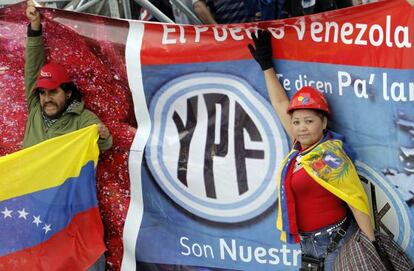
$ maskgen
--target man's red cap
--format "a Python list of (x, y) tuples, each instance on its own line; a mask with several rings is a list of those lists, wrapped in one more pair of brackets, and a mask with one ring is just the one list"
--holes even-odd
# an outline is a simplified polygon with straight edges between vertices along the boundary
[(43, 66), (38, 76), (36, 86), (34, 90), (40, 88), (48, 90), (58, 88), (62, 83), (66, 83), (71, 82), (71, 80), (68, 73), (64, 67), (58, 64), (54, 63), (50, 63)]

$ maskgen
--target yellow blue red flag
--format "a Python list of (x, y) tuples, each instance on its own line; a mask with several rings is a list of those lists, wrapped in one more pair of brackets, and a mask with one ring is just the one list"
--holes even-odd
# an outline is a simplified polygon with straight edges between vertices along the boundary
[(85, 270), (93, 264), (105, 250), (103, 239), (103, 228), (97, 205), (96, 186), (95, 182), (96, 168), (99, 151), (97, 143), (98, 136), (96, 124), (71, 133), (51, 139), (34, 146), (0, 158), (0, 270)]
[[(349, 155), (352, 155), (351, 150), (343, 146), (344, 137), (342, 135), (329, 131), (323, 140), (301, 157), (300, 163), (308, 174), (320, 185), (354, 208), (370, 216), (368, 199), (352, 161)], [(295, 218), (291, 209), (294, 209), (294, 199), (285, 190), (285, 181), (289, 165), (295, 160), (299, 153), (296, 144), (282, 164), (279, 181), (279, 198), (277, 223), (277, 227), (281, 232), (281, 240), (290, 243), (294, 243), (299, 242), (298, 231)]]

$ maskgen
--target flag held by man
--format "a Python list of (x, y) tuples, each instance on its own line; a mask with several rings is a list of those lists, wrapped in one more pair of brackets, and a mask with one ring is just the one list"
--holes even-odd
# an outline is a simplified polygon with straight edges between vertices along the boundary
[(105, 250), (105, 246), (103, 242), (103, 228), (98, 209), (95, 182), (96, 168), (99, 152), (97, 141), (98, 137), (97, 126), (93, 125), (75, 132), (48, 140), (34, 146), (0, 158), (0, 270), (85, 270), (93, 264)]

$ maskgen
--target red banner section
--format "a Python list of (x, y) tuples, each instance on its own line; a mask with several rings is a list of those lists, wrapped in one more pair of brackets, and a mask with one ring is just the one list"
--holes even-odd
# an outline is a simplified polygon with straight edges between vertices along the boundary
[[(269, 30), (273, 35), (274, 58), (292, 60), (361, 66), (407, 69), (414, 69), (414, 51), (413, 47), (414, 39), (414, 7), (405, 0), (394, 0), (379, 2), (320, 14), (263, 23), (216, 26), (212, 25), (200, 26), (167, 25), (159, 24), (147, 24), (142, 49), (142, 63), (148, 65), (248, 59), (252, 58), (246, 46), (251, 42), (251, 33), (260, 28)], [(246, 47), (246, 50), (234, 50), (241, 47)]]

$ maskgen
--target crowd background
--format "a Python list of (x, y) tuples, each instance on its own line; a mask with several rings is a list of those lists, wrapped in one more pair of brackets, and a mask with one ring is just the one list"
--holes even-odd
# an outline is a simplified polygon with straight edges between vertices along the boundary
[[(312, 14), (374, 2), (377, 0), (234, 0), (230, 1), (224, 0), (181, 0), (182, 3), (198, 17), (202, 24), (217, 24), (239, 23), (281, 19)], [(166, 0), (151, 0), (150, 2), (163, 13), (176, 23), (181, 24), (192, 24), (191, 19), (175, 5), (176, 1)], [(133, 18), (136, 19), (150, 21), (159, 21), (156, 17), (151, 14), (151, 11), (140, 6), (137, 1), (131, 0), (131, 7)]]
[[(38, 3), (43, 6), (88, 13), (116, 18), (133, 19), (147, 21), (153, 21), (174, 23), (181, 24), (221, 24), (238, 23), (281, 19), (312, 14), (374, 2), (378, 0), (37, 0)], [(0, 0), (0, 8), (20, 2), (22, 0)]]

